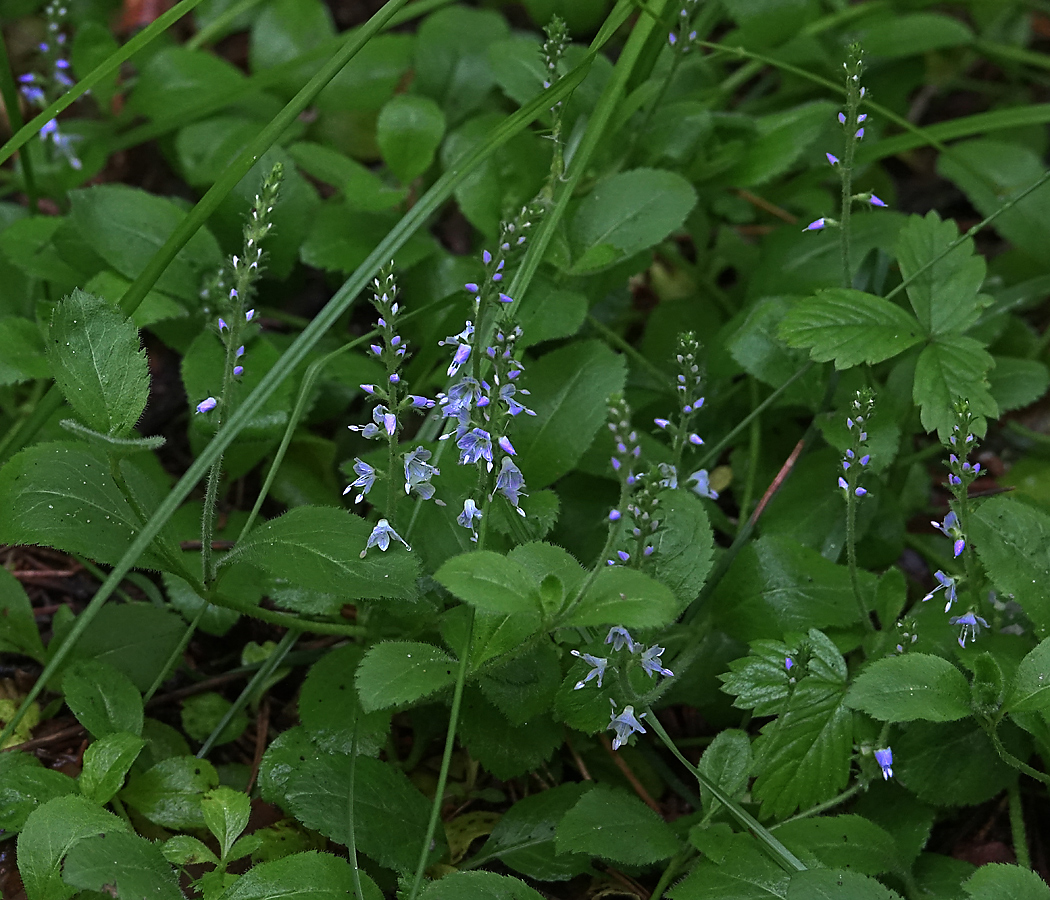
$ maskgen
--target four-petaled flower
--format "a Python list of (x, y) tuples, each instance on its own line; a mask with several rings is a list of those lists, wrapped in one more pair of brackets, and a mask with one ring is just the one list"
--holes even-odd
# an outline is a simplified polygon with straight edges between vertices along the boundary
[(965, 647), (967, 637), (972, 644), (978, 635), (982, 627), (987, 629), (988, 625), (987, 621), (971, 611), (961, 616), (954, 616), (949, 619), (949, 624), (954, 625), (961, 625), (960, 635), (957, 641), (961, 647)]
[(520, 470), (514, 463), (509, 456), (504, 456), (501, 463), (501, 468), (497, 478), (495, 491), (503, 495), (517, 511), (519, 515), (524, 516), (525, 512), (519, 507), (519, 495), (527, 496), (523, 490), (525, 484), (523, 476)]
[(463, 527), (471, 529), (472, 535), (471, 540), (476, 543), (478, 540), (478, 535), (474, 523), (474, 519), (481, 519), (483, 514), (476, 504), (473, 499), (467, 498), (464, 502), (463, 510), (457, 517), (457, 523)]
[(613, 713), (608, 728), (615, 731), (615, 735), (612, 741), (612, 749), (616, 750), (627, 742), (630, 736), (635, 733), (647, 733), (645, 728), (641, 725), (640, 719), (645, 717), (647, 713), (642, 713), (636, 718), (633, 706), (629, 705), (625, 706), (622, 712), (617, 715), (615, 701), (610, 699), (613, 709)]
[(668, 677), (673, 677), (674, 673), (670, 670), (663, 667), (659, 657), (664, 653), (664, 648), (654, 645), (643, 651), (641, 658), (641, 665), (644, 671), (651, 677), (655, 674), (659, 674)]
[(465, 465), (485, 460), (487, 470), (491, 471), (493, 464), (491, 435), (483, 429), (476, 427), (470, 431), (466, 433), (457, 441), (457, 445), (461, 451), (460, 464)]
[(633, 653), (638, 646), (629, 633), (623, 626), (615, 626), (610, 629), (605, 640), (606, 645), (612, 643), (614, 651), (620, 651), (625, 645), (629, 652)]
[(717, 491), (713, 490), (710, 486), (709, 474), (706, 469), (701, 469), (689, 476), (686, 483), (693, 482), (692, 489), (699, 496), (713, 500), (717, 500), (719, 495)]
[(955, 578), (947, 575), (942, 571), (939, 570), (933, 574), (939, 585), (922, 598), (924, 602), (930, 599), (939, 591), (943, 589), (947, 600), (945, 607), (945, 612), (948, 612), (957, 599), (957, 583)]
[(884, 780), (887, 780), (893, 777), (892, 763), (893, 759), (892, 749), (889, 747), (873, 751), (875, 758), (881, 769)]
[(406, 494), (414, 491), (425, 500), (434, 496), (435, 488), (430, 482), (434, 475), (439, 474), (440, 470), (427, 462), (431, 457), (431, 452), (420, 445), (414, 450), (404, 455), (405, 490)]
[(608, 659), (596, 657), (586, 653), (581, 653), (576, 650), (570, 650), (571, 655), (578, 657), (588, 664), (593, 667), (582, 680), (581, 680), (574, 686), (574, 690), (578, 690), (584, 687), (587, 682), (596, 678), (598, 687), (602, 688), (602, 682), (608, 663)]
[(949, 511), (942, 523), (931, 521), (931, 525), (947, 537), (953, 540), (953, 548), (954, 556), (957, 557), (962, 553), (965, 548), (966, 542), (963, 536), (959, 521), (954, 511)]
[(411, 549), (405, 540), (395, 531), (386, 518), (380, 518), (369, 537), (365, 549), (360, 552), (361, 559), (365, 557), (368, 549), (378, 546), (380, 550), (386, 552), (392, 539), (398, 541), (404, 545), (407, 549)]
[(365, 495), (370, 491), (374, 484), (376, 476), (375, 469), (370, 465), (366, 463), (359, 458), (355, 458), (353, 468), (358, 477), (343, 491), (344, 496), (354, 488), (361, 488), (354, 500), (355, 503), (360, 503)]

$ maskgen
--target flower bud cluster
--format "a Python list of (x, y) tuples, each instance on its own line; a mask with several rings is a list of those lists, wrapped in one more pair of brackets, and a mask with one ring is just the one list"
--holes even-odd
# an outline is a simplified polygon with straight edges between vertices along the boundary
[[(370, 346), (370, 353), (384, 366), (385, 374), (381, 383), (360, 385), (362, 391), (376, 402), (372, 415), (372, 421), (364, 425), (350, 425), (348, 429), (359, 433), (366, 439), (385, 438), (393, 454), (401, 431), (401, 415), (410, 410), (420, 412), (434, 407), (435, 402), (423, 396), (409, 393), (401, 378), (401, 370), (407, 351), (407, 343), (399, 333), (399, 319), (402, 311), (398, 298), (398, 289), (391, 265), (373, 280), (371, 301), (378, 314), (377, 325), (379, 336)], [(414, 493), (424, 499), (431, 499), (436, 491), (430, 480), (440, 471), (429, 463), (432, 454), (421, 445), (402, 455), (405, 494)], [(344, 494), (357, 489), (354, 503), (360, 503), (373, 487), (378, 474), (376, 468), (356, 457), (353, 468), (357, 478), (345, 489)]]
[[(46, 37), (37, 47), (41, 55), (39, 73), (30, 72), (19, 76), (19, 92), (30, 106), (42, 111), (75, 84), (70, 74), (70, 61), (68, 57), (68, 39), (64, 30), (68, 13), (67, 6), (60, 0), (52, 0), (45, 9)], [(51, 119), (42, 126), (39, 132), (41, 140), (46, 143), (50, 142), (59, 156), (65, 159), (71, 167), (78, 170), (82, 168), (82, 163), (72, 147), (78, 138), (61, 132), (57, 119)]]
[(858, 484), (862, 471), (870, 463), (870, 455), (867, 451), (867, 422), (875, 405), (871, 391), (858, 391), (852, 403), (851, 414), (846, 418), (851, 438), (851, 445), (846, 451), (842, 461), (843, 475), (838, 476), (838, 485), (848, 500), (851, 496), (862, 497), (868, 494), (868, 490)]
[[(252, 322), (256, 314), (255, 309), (247, 307), (263, 269), (265, 256), (260, 243), (272, 231), (272, 214), (278, 198), (284, 168), (279, 162), (271, 170), (254, 201), (243, 230), (244, 243), (242, 253), (231, 257), (230, 263), (213, 276), (200, 293), (207, 309), (211, 309), (211, 303), (218, 297), (219, 314), (216, 320), (217, 330), (226, 352), (222, 391), (220, 397), (210, 396), (196, 405), (196, 413), (206, 414), (228, 402), (232, 384), (244, 374), (243, 360)], [(227, 290), (227, 284), (231, 282), (235, 285)]]
[[(544, 73), (543, 87), (548, 90), (558, 79), (557, 68), (570, 42), (570, 38), (566, 22), (555, 13), (544, 30), (546, 37), (541, 50)], [(561, 100), (551, 108), (553, 112), (562, 106)]]
[(628, 565), (636, 567), (653, 554), (655, 547), (655, 538), (660, 522), (657, 516), (659, 504), (658, 495), (661, 489), (678, 487), (674, 467), (660, 463), (655, 470), (651, 469), (636, 477), (621, 514), (612, 520), (622, 519), (619, 544), (612, 557), (606, 560), (607, 565)]
[[(953, 508), (940, 523), (932, 521), (933, 526), (952, 541), (954, 558), (957, 558), (966, 551), (968, 538), (956, 509), (965, 510), (968, 499), (968, 489), (970, 484), (982, 474), (980, 462), (970, 463), (969, 458), (980, 443), (974, 433), (975, 422), (967, 402), (961, 400), (956, 402), (954, 411), (956, 420), (948, 439), (948, 486), (954, 496)], [(960, 626), (959, 644), (964, 647), (967, 641), (974, 642), (981, 629), (988, 627), (988, 623), (971, 608), (967, 613), (949, 618), (949, 624)], [(934, 576), (939, 584), (922, 599), (927, 600), (943, 589), (946, 599), (945, 612), (949, 612), (958, 598), (958, 583), (961, 578), (949, 576), (939, 569)]]
[(671, 47), (679, 54), (684, 55), (690, 52), (698, 38), (698, 33), (693, 26), (695, 15), (700, 7), (699, 0), (685, 0), (680, 10), (673, 28), (668, 35), (668, 41)]
[[(843, 193), (848, 195), (849, 204), (858, 203), (866, 206), (883, 208), (888, 205), (872, 192), (850, 194), (847, 188), (851, 186), (852, 169), (855, 146), (864, 138), (868, 114), (859, 112), (860, 105), (866, 94), (866, 90), (860, 83), (863, 65), (859, 46), (853, 45), (850, 49), (849, 59), (843, 65), (845, 71), (846, 109), (837, 113), (837, 120), (844, 131), (845, 151), (843, 160), (829, 152), (824, 153), (828, 163), (839, 172), (844, 184)], [(810, 223), (802, 230), (814, 232), (841, 225), (838, 220), (824, 215)], [(848, 212), (843, 212), (844, 219)]]

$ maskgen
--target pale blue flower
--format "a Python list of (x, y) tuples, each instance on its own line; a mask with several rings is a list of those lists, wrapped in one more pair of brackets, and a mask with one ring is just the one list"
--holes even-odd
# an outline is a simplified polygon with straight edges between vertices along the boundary
[(585, 662), (593, 667), (582, 680), (575, 685), (573, 690), (578, 690), (584, 687), (587, 682), (596, 678), (598, 687), (602, 688), (602, 682), (608, 663), (608, 659), (596, 657), (576, 650), (570, 650), (571, 655), (581, 658)]
[(491, 471), (493, 464), (491, 435), (483, 429), (476, 427), (459, 438), (457, 445), (461, 451), (459, 463), (465, 465), (485, 461), (487, 470)]
[(972, 644), (980, 632), (981, 628), (988, 628), (988, 623), (981, 617), (976, 615), (971, 611), (961, 616), (957, 616), (949, 618), (949, 624), (954, 625), (962, 625), (958, 642), (964, 648), (968, 637)]
[(959, 521), (954, 511), (949, 511), (942, 523), (931, 521), (931, 525), (947, 537), (953, 541), (953, 546), (954, 556), (957, 557), (962, 553), (965, 548), (966, 542), (963, 536)]
[(659, 463), (658, 468), (660, 473), (663, 477), (657, 483), (662, 487), (675, 490), (678, 486), (677, 472), (674, 466), (666, 463)]
[(929, 600), (939, 591), (944, 590), (946, 599), (945, 612), (948, 612), (957, 599), (957, 582), (955, 578), (947, 575), (942, 571), (939, 570), (933, 574), (939, 585), (921, 599), (924, 602)]
[(884, 780), (887, 780), (893, 777), (892, 763), (893, 759), (892, 749), (889, 747), (873, 751), (875, 758), (881, 769)]
[(365, 550), (361, 551), (360, 557), (365, 558), (368, 549), (378, 546), (381, 551), (387, 551), (392, 539), (400, 542), (410, 551), (410, 547), (394, 529), (385, 518), (380, 518), (370, 535), (367, 542)]
[(215, 397), (208, 397), (196, 406), (196, 412), (200, 414), (209, 412), (216, 408), (218, 403)]
[(610, 629), (605, 640), (606, 645), (612, 643), (614, 651), (620, 651), (625, 645), (629, 652), (633, 653), (639, 646), (632, 638), (628, 631), (623, 626), (615, 626)]
[(440, 469), (427, 463), (431, 456), (431, 452), (419, 445), (416, 449), (403, 455), (405, 478), (405, 490), (406, 494), (414, 491), (424, 499), (430, 499), (435, 494), (435, 489), (430, 482), (434, 475), (440, 474)]
[(692, 486), (692, 490), (701, 497), (703, 497), (713, 500), (717, 500), (719, 495), (717, 491), (714, 490), (710, 487), (709, 474), (706, 469), (701, 469), (689, 476), (687, 482), (695, 482)]
[(668, 677), (673, 677), (674, 673), (670, 670), (663, 667), (659, 657), (663, 654), (664, 648), (655, 645), (643, 651), (641, 657), (641, 664), (644, 671), (651, 677), (655, 674), (659, 674)]
[(501, 462), (501, 467), (497, 479), (495, 491), (502, 494), (515, 508), (520, 516), (524, 516), (525, 512), (519, 507), (519, 496), (527, 496), (524, 491), (525, 483), (522, 473), (509, 456), (504, 456)]
[(471, 540), (476, 543), (478, 539), (476, 528), (474, 524), (474, 520), (483, 518), (483, 514), (476, 504), (473, 499), (467, 498), (464, 502), (463, 510), (457, 517), (457, 523), (463, 527), (471, 530), (472, 534)]
[(616, 714), (616, 706), (614, 701), (610, 700), (613, 708), (613, 713), (608, 727), (616, 732), (612, 742), (612, 749), (616, 750), (627, 742), (631, 735), (635, 733), (648, 733), (639, 720), (647, 715), (643, 713), (636, 718), (633, 706), (627, 705), (619, 715)]
[(355, 458), (353, 467), (354, 471), (358, 477), (343, 491), (343, 495), (345, 495), (355, 488), (361, 489), (353, 501), (356, 503), (360, 503), (364, 497), (373, 487), (376, 477), (375, 469), (370, 465), (366, 463), (359, 458)]

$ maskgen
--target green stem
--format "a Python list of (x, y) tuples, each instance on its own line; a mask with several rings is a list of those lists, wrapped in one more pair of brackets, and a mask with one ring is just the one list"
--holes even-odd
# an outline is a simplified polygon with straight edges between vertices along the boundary
[(997, 724), (990, 724), (982, 723), (998, 754), (1003, 761), (1020, 772), (1024, 773), (1046, 785), (1050, 785), (1050, 776), (1033, 768), (1022, 761), (1009, 752), (1002, 743), (997, 731)]
[(200, 623), (209, 607), (208, 602), (203, 602), (195, 617), (188, 625), (185, 632), (177, 645), (172, 651), (151, 685), (143, 697), (143, 704), (148, 702), (168, 677), (181, 658)]
[(851, 587), (858, 609), (861, 621), (867, 631), (875, 631), (870, 613), (865, 604), (860, 585), (856, 555), (856, 511), (857, 501), (851, 480), (850, 486), (846, 493), (847, 516), (846, 539), (848, 565), (850, 576)]
[(655, 384), (660, 385), (667, 392), (674, 393), (668, 386), (668, 375), (663, 371), (620, 335), (588, 313), (586, 320), (589, 325), (601, 334), (606, 341), (623, 352), (652, 378)]
[(1029, 853), (1022, 801), (1019, 785), (1016, 781), (1008, 787), (1009, 809), (1009, 814), (1013, 844), (1018, 865), (1028, 869), (1032, 868), (1031, 858)]
[(437, 785), (425, 836), (408, 900), (415, 900), (421, 887), (431, 846), (439, 818), (455, 743), (455, 737), (469, 663), (474, 623), (474, 609), (470, 606), (466, 640), (462, 652), (453, 694), (450, 717)]
[(359, 713), (355, 718), (350, 751), (350, 766), (348, 792), (348, 813), (347, 830), (348, 838), (347, 845), (348, 855), (352, 868), (355, 895), (358, 900), (365, 900), (360, 874), (359, 863), (356, 848), (356, 833), (354, 817), (357, 748), (360, 726)]
[(978, 567), (971, 537), (970, 524), (971, 520), (968, 493), (968, 487), (964, 485), (957, 496), (956, 503), (959, 524), (965, 537), (965, 544), (963, 556), (964, 568), (969, 592), (974, 611), (979, 610), (980, 598), (978, 579)]
[(678, 749), (650, 707), (646, 719), (647, 723), (673, 754), (694, 776), (702, 787), (710, 792), (742, 826), (751, 832), (777, 862), (788, 871), (803, 871), (808, 868), (771, 833), (714, 782), (689, 761)]
[[(5, 41), (0, 33), (0, 97), (3, 101), (11, 129), (16, 132), (22, 128), (24, 123), (21, 114), (18, 91), (10, 64)], [(23, 152), (20, 161), (23, 170), (26, 193), (30, 212), (35, 215), (38, 210), (38, 199), (31, 159), (29, 152)]]
[[(744, 491), (739, 510), (739, 528), (744, 527), (752, 501), (761, 448), (761, 425), (759, 416), (752, 416), (751, 425), (748, 470)], [(753, 410), (758, 407), (758, 384), (756, 378), (750, 377), (749, 384)]]
[(807, 809), (778, 823), (774, 828), (799, 820), (819, 815), (846, 802), (867, 789), (867, 783), (859, 782), (847, 790), (828, 800)]
[(263, 0), (240, 0), (225, 10), (185, 43), (184, 48), (193, 51), (222, 37), (233, 22), (241, 15), (259, 4)]
[(293, 646), (302, 632), (297, 629), (289, 629), (279, 643), (256, 672), (238, 697), (226, 712), (205, 741), (195, 756), (200, 759), (204, 758), (214, 745), (223, 731), (236, 714), (245, 708), (257, 692), (260, 692)]

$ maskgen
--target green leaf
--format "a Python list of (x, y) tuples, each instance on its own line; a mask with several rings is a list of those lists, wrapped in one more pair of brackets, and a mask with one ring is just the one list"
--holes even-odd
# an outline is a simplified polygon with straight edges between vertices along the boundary
[(827, 124), (835, 112), (835, 105), (826, 100), (804, 103), (805, 104), (757, 117), (754, 121), (755, 133), (740, 149), (739, 159), (721, 179), (735, 186), (750, 187), (762, 184), (790, 169), (817, 139), (826, 133)]
[(577, 852), (628, 865), (648, 865), (667, 859), (679, 851), (680, 844), (671, 827), (634, 795), (600, 784), (587, 793), (566, 813), (557, 827), (556, 845), (559, 852)]
[[(893, 734), (894, 777), (900, 784), (926, 802), (939, 806), (973, 806), (991, 799), (1016, 780), (1017, 772), (1000, 759), (988, 736), (971, 718), (949, 723), (912, 722)], [(1007, 739), (1007, 728), (1000, 726), (1000, 734), (1010, 752), (1026, 758), (1030, 750), (1016, 740)]]
[(479, 685), (486, 698), (514, 725), (524, 725), (534, 718), (550, 711), (561, 679), (560, 652), (551, 642), (543, 642), (511, 657), (507, 661), (489, 668), (479, 677)]
[(251, 811), (251, 802), (246, 794), (221, 785), (205, 794), (201, 801), (201, 807), (205, 825), (219, 843), (223, 858), (227, 857), (235, 841), (247, 826)]
[(77, 889), (108, 893), (115, 890), (115, 896), (132, 899), (138, 897), (159, 900), (182, 900), (183, 896), (175, 873), (158, 846), (136, 834), (117, 833), (88, 837), (74, 845), (68, 852), (62, 871), (62, 880)]
[(1050, 888), (1036, 872), (1019, 866), (996, 863), (988, 863), (981, 866), (962, 886), (964, 891), (974, 900), (1048, 900), (1050, 896)]
[(107, 804), (123, 786), (125, 777), (146, 743), (140, 736), (127, 732), (118, 732), (109, 734), (93, 742), (84, 753), (82, 770), (79, 780), (80, 789), (85, 796), (101, 805)]
[(937, 161), (937, 173), (958, 185), (983, 217), (1000, 212), (992, 226), (1003, 238), (1034, 259), (1041, 260), (1050, 236), (1050, 185), (1045, 184), (1009, 209), (1002, 209), (1005, 200), (1031, 185), (1044, 174), (1045, 167), (1039, 153), (1020, 142), (1010, 142), (984, 138), (953, 143), (951, 153), (940, 154)]
[(571, 337), (577, 333), (585, 320), (588, 312), (587, 298), (582, 293), (554, 287), (535, 278), (519, 309), (519, 322), (524, 336), (518, 340), (518, 347), (530, 347), (545, 341)]
[(494, 78), (488, 62), (488, 45), (509, 36), (509, 28), (504, 17), (491, 10), (476, 10), (456, 6), (432, 13), (418, 28), (415, 52), (415, 74), (414, 87), (440, 104), (452, 122), (457, 122), (482, 103), (494, 84)]
[(587, 626), (620, 625), (629, 628), (661, 627), (672, 623), (680, 610), (680, 605), (669, 588), (640, 571), (617, 566), (611, 567), (603, 566), (575, 607), (567, 611), (561, 624), (578, 627)]
[(756, 640), (750, 646), (750, 653), (745, 657), (732, 660), (729, 664), (730, 671), (717, 677), (723, 682), (723, 691), (736, 697), (733, 706), (742, 709), (750, 709), (758, 716), (776, 715), (784, 711), (793, 683), (797, 679), (786, 667), (786, 660), (795, 651), (782, 641), (766, 640)]
[(943, 658), (921, 653), (908, 654), (880, 659), (865, 668), (850, 687), (846, 701), (850, 707), (862, 710), (878, 720), (888, 722), (903, 722), (918, 719), (937, 722), (953, 721), (971, 715), (970, 690), (966, 679), (956, 667)]
[(38, 378), (47, 378), (52, 374), (45, 355), (45, 345), (40, 329), (35, 322), (20, 317), (10, 316), (0, 320), (0, 385), (10, 385)]
[(478, 551), (460, 555), (449, 560), (434, 574), (435, 579), (458, 598), (479, 609), (495, 613), (535, 615), (541, 611), (539, 586), (531, 574), (519, 564), (506, 557), (491, 551)]
[(542, 881), (566, 881), (586, 871), (590, 863), (589, 857), (570, 851), (558, 854), (555, 841), (557, 826), (568, 811), (577, 803), (582, 793), (590, 789), (590, 785), (583, 783), (566, 783), (519, 800), (502, 816), (479, 853), (479, 857), (485, 859), (498, 858), (512, 869), (531, 878)]
[(659, 496), (660, 528), (656, 536), (653, 560), (655, 578), (672, 590), (683, 606), (695, 599), (704, 585), (713, 563), (714, 538), (707, 512), (702, 502), (690, 490), (663, 491)]
[(511, 721), (473, 685), (468, 685), (464, 692), (460, 736), (470, 756), (496, 777), (505, 781), (539, 769), (564, 742), (564, 726), (553, 719), (546, 709), (520, 724)]
[[(330, 752), (320, 749), (302, 728), (294, 728), (285, 732), (267, 749), (260, 772), (260, 791), (266, 801), (279, 804), (303, 824), (344, 845), (349, 841), (347, 822), (351, 756), (344, 752)], [(400, 872), (413, 872), (426, 834), (430, 803), (400, 770), (374, 759), (360, 756), (356, 760), (355, 799), (353, 811), (357, 849), (382, 865)], [(444, 842), (439, 839), (433, 859), (441, 857)]]
[[(212, 733), (232, 706), (231, 702), (217, 692), (207, 692), (187, 698), (183, 703), (180, 717), (183, 729), (190, 738), (203, 743)], [(248, 724), (248, 716), (243, 710), (233, 716), (219, 734), (213, 743), (217, 746), (234, 741), (243, 733)]]
[(328, 184), (340, 192), (351, 209), (365, 211), (378, 212), (395, 206), (405, 198), (406, 190), (389, 186), (374, 172), (359, 162), (325, 145), (302, 141), (287, 148), (289, 154), (302, 169), (313, 178)]
[(542, 895), (521, 881), (512, 877), (484, 871), (457, 871), (427, 885), (421, 896), (422, 900), (542, 900)]
[(357, 728), (357, 752), (375, 757), (385, 745), (390, 723), (389, 712), (365, 713), (354, 682), (365, 649), (360, 645), (348, 644), (330, 650), (309, 669), (299, 695), (298, 705), (300, 722), (312, 733), (314, 738), (332, 749), (342, 749), (349, 752), (355, 728)]
[(20, 582), (5, 567), (0, 567), (0, 620), (3, 624), (0, 634), (0, 652), (20, 654), (31, 657), (39, 662), (44, 662), (45, 652), (30, 600)]
[(187, 835), (175, 835), (164, 843), (160, 848), (166, 860), (174, 865), (181, 866), (203, 863), (218, 864), (219, 860), (211, 850), (198, 839)]
[(994, 356), (994, 367), (988, 376), (990, 392), (1000, 411), (1005, 412), (1023, 408), (1035, 402), (1045, 395), (1050, 384), (1050, 373), (1046, 365), (1036, 360), (1001, 356)]
[(848, 783), (853, 740), (852, 713), (845, 705), (846, 669), (840, 652), (827, 637), (815, 629), (809, 629), (805, 652), (798, 652), (800, 671), (783, 711), (775, 720), (764, 726), (754, 745), (756, 779), (752, 793), (761, 802), (763, 814), (783, 818), (800, 808), (807, 808), (835, 796)]
[(362, 558), (372, 527), (362, 519), (340, 509), (304, 505), (257, 527), (223, 559), (222, 565), (235, 561), (245, 561), (259, 566), (274, 576), (314, 590), (334, 593), (349, 598), (410, 598), (415, 596), (418, 565), (416, 558), (395, 542), (387, 553), (374, 549)]
[[(717, 734), (715, 738), (703, 753), (698, 765), (698, 769), (733, 799), (738, 799), (745, 792), (749, 779), (752, 766), (752, 756), (750, 739), (746, 732), (736, 729), (725, 729)], [(719, 802), (701, 782), (700, 787), (706, 817), (710, 818), (720, 806)]]
[(167, 610), (148, 604), (107, 604), (96, 616), (84, 631), (71, 653), (72, 659), (95, 659), (107, 663), (124, 673), (140, 692), (147, 691), (185, 634), (185, 627), (178, 616)]
[(169, 46), (152, 55), (143, 65), (127, 104), (127, 111), (163, 121), (169, 121), (190, 116), (199, 106), (208, 104), (223, 96), (240, 90), (245, 78), (244, 74), (236, 67), (217, 54), (193, 50), (180, 46)]
[[(160, 249), (185, 216), (185, 212), (170, 201), (139, 189), (117, 184), (109, 184), (73, 191), (70, 195), (72, 221), (91, 248), (122, 276), (134, 280)], [(196, 305), (199, 301), (202, 274), (216, 271), (223, 259), (218, 243), (207, 229), (201, 227), (166, 268), (156, 283), (155, 289), (169, 293)], [(174, 100), (168, 83), (163, 101), (169, 111)], [(201, 99), (198, 93), (190, 105), (196, 105)]]
[(899, 59), (904, 57), (920, 55), (935, 50), (969, 44), (975, 35), (960, 19), (937, 13), (924, 13), (902, 14), (898, 12), (860, 29), (857, 38), (862, 44), (866, 55), (888, 59)]
[(6, 833), (16, 833), (21, 830), (27, 819), (37, 808), (55, 798), (77, 793), (77, 783), (67, 775), (52, 769), (45, 768), (34, 756), (22, 751), (9, 751), (0, 754), (0, 828)]
[(384, 160), (392, 172), (403, 184), (422, 174), (430, 167), (445, 131), (445, 117), (437, 103), (427, 97), (405, 94), (399, 94), (386, 103), (379, 115), (376, 127), (376, 139)]
[(56, 798), (42, 805), (31, 814), (18, 838), (17, 849), (18, 865), (28, 900), (68, 900), (77, 892), (63, 883), (60, 874), (62, 861), (68, 851), (81, 840), (102, 834), (127, 833), (128, 825), (116, 816), (84, 797), (74, 796)]
[(201, 807), (203, 794), (218, 785), (218, 776), (211, 763), (191, 756), (184, 756), (163, 760), (144, 772), (133, 774), (128, 785), (121, 794), (122, 799), (153, 823), (172, 829), (204, 828), (205, 822)]
[(975, 255), (973, 240), (968, 239), (942, 257), (942, 253), (958, 238), (958, 229), (954, 221), (942, 221), (934, 210), (922, 218), (912, 215), (900, 232), (896, 247), (896, 253), (902, 276), (906, 280), (934, 260), (938, 260), (908, 284), (906, 290), (913, 309), (923, 330), (930, 336), (963, 332), (973, 325), (985, 303), (980, 302), (978, 292), (985, 278), (986, 268), (983, 257)]
[(522, 471), (531, 490), (547, 487), (576, 466), (606, 418), (606, 404), (609, 396), (622, 390), (625, 382), (626, 368), (624, 360), (599, 341), (583, 341), (555, 350), (531, 364), (523, 377), (534, 401), (531, 405), (537, 414), (534, 418), (521, 416), (515, 434), (515, 445), (520, 454)]
[[(119, 561), (142, 524), (111, 475), (109, 466), (99, 452), (79, 442), (55, 442), (34, 445), (14, 456), (0, 471), (0, 507), (6, 511), (0, 519), (0, 542), (49, 546), (109, 564)], [(121, 470), (134, 491), (145, 486), (143, 474), (128, 461), (122, 461)], [(141, 555), (138, 564), (144, 568), (159, 569), (170, 567), (153, 548)], [(144, 504), (147, 514), (154, 506), (150, 504)], [(160, 540), (168, 540), (166, 533)]]
[(86, 660), (72, 664), (66, 671), (62, 681), (66, 703), (83, 726), (96, 738), (120, 732), (141, 735), (143, 723), (143, 703), (140, 693), (128, 676), (109, 663), (98, 660)]
[(800, 872), (792, 873), (785, 900), (900, 900), (900, 895), (886, 887), (873, 878), (847, 869), (829, 869), (815, 868)]
[(994, 362), (982, 344), (973, 338), (952, 334), (940, 337), (923, 348), (916, 365), (913, 388), (913, 398), (916, 404), (921, 406), (921, 423), (928, 432), (936, 430), (944, 441), (955, 423), (954, 403), (958, 400), (968, 400), (971, 411), (977, 416), (996, 418), (1000, 412), (989, 390), (987, 374)]
[(363, 709), (368, 712), (412, 703), (452, 684), (455, 680), (458, 664), (451, 656), (431, 644), (407, 642), (383, 642), (369, 649), (357, 670), (356, 684)]
[[(256, 865), (222, 895), (220, 900), (273, 900), (278, 897), (282, 900), (343, 900), (354, 895), (354, 872), (346, 860), (329, 854), (311, 851)], [(365, 900), (381, 900), (382, 895), (375, 883), (365, 872), (359, 872)]]
[(797, 303), (786, 315), (779, 329), (780, 336), (791, 347), (809, 349), (811, 357), (818, 362), (834, 361), (837, 369), (846, 369), (863, 363), (874, 364), (895, 356), (922, 339), (916, 320), (900, 307), (882, 298), (853, 289), (833, 288), (820, 291), (813, 297)]
[(690, 842), (702, 851), (703, 856), (684, 879), (670, 889), (667, 895), (676, 900), (709, 900), (713, 898), (731, 898), (735, 900), (769, 900), (786, 896), (788, 873), (774, 862), (750, 834), (733, 833), (725, 823), (705, 829), (695, 828), (690, 831)]
[(899, 870), (898, 851), (893, 837), (879, 826), (858, 815), (838, 815), (794, 820), (778, 826), (775, 831), (776, 837), (804, 860), (811, 855), (823, 868), (846, 868), (871, 876)]
[[(817, 552), (786, 537), (764, 536), (742, 550), (715, 593), (714, 618), (720, 628), (740, 640), (749, 641), (761, 638), (778, 638), (790, 631), (804, 631), (810, 627), (848, 627), (858, 621), (859, 613), (852, 592), (848, 567), (835, 565)], [(859, 573), (862, 595), (874, 595), (875, 577), (862, 569)]]
[(1015, 713), (1031, 711), (1038, 711), (1050, 717), (1050, 638), (1047, 638), (1025, 656), (1018, 667), (1005, 707), (1008, 712)]
[(572, 274), (579, 275), (604, 269), (616, 262), (655, 245), (680, 228), (696, 203), (696, 191), (684, 177), (670, 171), (651, 169), (636, 169), (614, 175), (599, 182), (580, 204), (569, 227), (569, 238), (574, 250)]
[(994, 497), (982, 502), (971, 516), (971, 538), (990, 578), (1003, 594), (1013, 596), (1033, 623), (1040, 638), (1050, 637), (1050, 516), (1039, 510), (1008, 497)]
[(47, 339), (47, 355), (56, 383), (73, 409), (93, 430), (125, 438), (140, 418), (148, 399), (150, 382), (145, 350), (140, 349), (138, 328), (104, 300), (77, 289), (53, 307)]
[(290, 62), (323, 44), (336, 33), (328, 6), (318, 0), (276, 0), (264, 6), (252, 25), (249, 46), (249, 58), (252, 71), (257, 72)]

